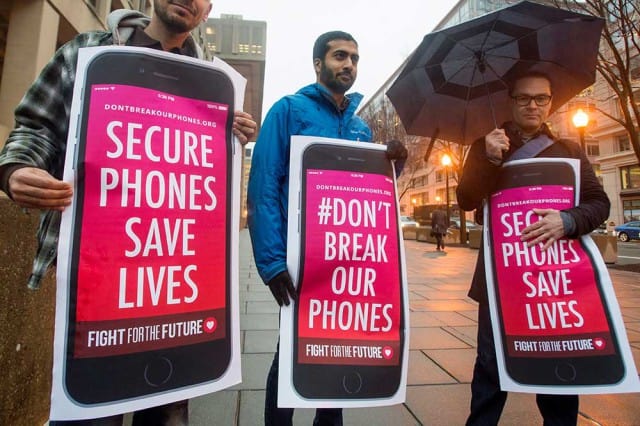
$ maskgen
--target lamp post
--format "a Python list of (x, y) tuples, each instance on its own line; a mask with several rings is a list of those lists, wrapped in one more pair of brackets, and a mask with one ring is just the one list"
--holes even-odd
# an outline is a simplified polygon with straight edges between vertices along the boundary
[(578, 109), (573, 116), (572, 120), (574, 125), (577, 129), (579, 134), (581, 149), (585, 152), (585, 140), (584, 136), (586, 127), (589, 121), (589, 117), (582, 109)]
[(447, 224), (451, 223), (450, 222), (450, 211), (449, 188), (449, 174), (448, 170), (451, 163), (451, 159), (448, 154), (444, 154), (441, 159), (441, 163), (445, 170), (445, 190), (446, 212)]

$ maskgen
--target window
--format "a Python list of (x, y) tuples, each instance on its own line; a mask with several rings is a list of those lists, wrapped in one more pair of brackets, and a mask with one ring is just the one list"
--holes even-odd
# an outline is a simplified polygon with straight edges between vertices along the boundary
[(436, 170), (435, 177), (436, 183), (442, 183), (444, 180), (444, 171), (440, 170), (438, 170), (437, 172)]
[(599, 144), (595, 143), (595, 144), (588, 143), (586, 146), (586, 151), (588, 156), (592, 156), (596, 157), (600, 155), (599, 148)]
[(640, 188), (640, 165), (631, 166), (623, 167), (620, 170), (621, 186), (622, 190), (635, 189)]
[(636, 199), (632, 200), (623, 200), (623, 210), (624, 222), (627, 222), (636, 220), (640, 220), (640, 199)]
[(624, 135), (622, 136), (618, 136), (617, 139), (617, 152), (620, 152), (627, 151), (631, 150), (631, 145), (630, 140), (628, 135)]

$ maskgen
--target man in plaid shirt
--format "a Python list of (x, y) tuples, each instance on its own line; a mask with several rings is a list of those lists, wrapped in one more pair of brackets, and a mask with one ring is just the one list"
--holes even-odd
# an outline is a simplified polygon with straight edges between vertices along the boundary
[[(116, 45), (142, 46), (193, 57), (202, 57), (202, 52), (189, 33), (208, 17), (212, 7), (211, 0), (154, 0), (154, 12), (151, 19), (139, 12), (125, 9), (117, 10), (109, 15), (107, 22), (110, 31), (89, 32), (80, 34), (59, 49), (27, 92), (15, 111), (15, 126), (0, 154), (0, 188), (18, 205), (25, 208), (36, 208), (42, 211), (38, 233), (39, 245), (35, 256), (32, 273), (28, 282), (29, 288), (37, 289), (43, 277), (56, 258), (61, 212), (72, 202), (72, 185), (62, 180), (72, 97), (74, 88), (78, 49), (85, 47)], [(134, 416), (134, 425), (178, 425), (187, 424), (187, 400), (138, 412)], [(255, 133), (256, 125), (250, 114), (236, 110), (234, 117), (233, 131), (243, 145)], [(122, 415), (100, 419), (64, 422), (51, 422), (50, 425), (122, 425)]]

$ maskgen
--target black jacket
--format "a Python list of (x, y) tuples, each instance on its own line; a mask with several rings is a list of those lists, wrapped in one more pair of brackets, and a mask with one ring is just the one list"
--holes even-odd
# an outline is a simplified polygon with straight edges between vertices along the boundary
[[(577, 238), (592, 231), (608, 218), (610, 206), (610, 202), (595, 174), (590, 163), (578, 144), (568, 140), (556, 139), (545, 125), (540, 130), (555, 140), (553, 144), (540, 153), (536, 158), (572, 158), (580, 160), (580, 205), (564, 211), (571, 215), (576, 225), (575, 231), (566, 237)], [(501, 171), (500, 166), (492, 164), (486, 156), (485, 141), (483, 137), (474, 141), (465, 162), (462, 176), (456, 191), (458, 204), (462, 210), (469, 211), (474, 210), (481, 212), (483, 200), (493, 192)], [(481, 302), (487, 301), (483, 243), (480, 250), (469, 294), (472, 299)], [(505, 123), (503, 127), (510, 140), (510, 148), (504, 158), (508, 159), (510, 155), (523, 145), (522, 139), (515, 127), (510, 123)]]

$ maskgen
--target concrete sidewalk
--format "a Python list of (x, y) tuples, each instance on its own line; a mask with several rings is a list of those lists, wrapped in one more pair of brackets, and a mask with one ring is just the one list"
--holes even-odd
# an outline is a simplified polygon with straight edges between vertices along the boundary
[[(470, 399), (470, 384), (475, 355), (477, 321), (476, 316), (477, 304), (466, 297), (478, 251), (461, 247), (448, 247), (444, 253), (437, 252), (433, 244), (406, 240), (405, 244), (410, 297), (411, 319), (410, 354), (407, 397), (405, 404), (388, 407), (344, 410), (344, 420), (347, 425), (463, 425), (466, 418)], [(232, 389), (192, 400), (190, 406), (192, 426), (217, 425), (263, 425), (264, 391), (267, 372), (272, 360), (278, 333), (278, 308), (270, 293), (259, 278), (251, 252), (248, 231), (240, 232), (240, 297), (242, 364), (243, 382)], [(640, 394), (622, 394), (618, 395), (586, 396), (581, 398), (579, 425), (640, 425)], [(636, 361), (640, 366), (640, 274), (610, 269)], [(538, 413), (533, 395), (510, 394), (500, 425), (540, 425), (542, 421)], [(301, 409), (295, 412), (294, 424), (311, 425), (315, 410)]]

